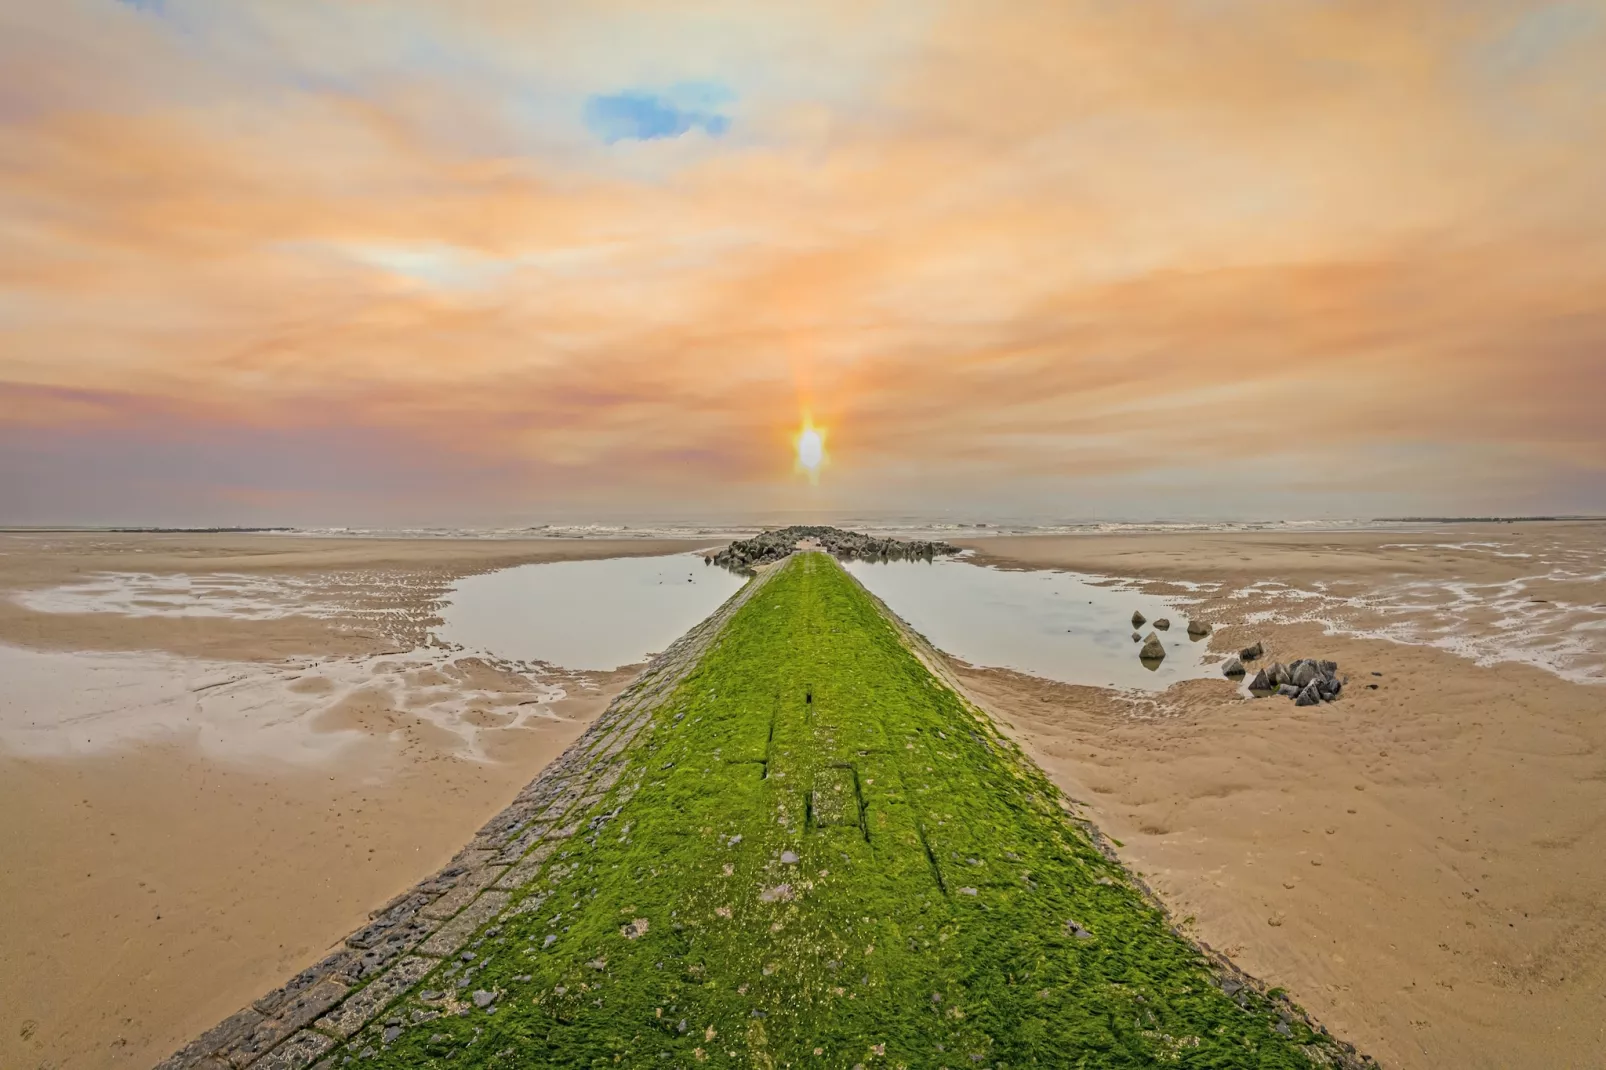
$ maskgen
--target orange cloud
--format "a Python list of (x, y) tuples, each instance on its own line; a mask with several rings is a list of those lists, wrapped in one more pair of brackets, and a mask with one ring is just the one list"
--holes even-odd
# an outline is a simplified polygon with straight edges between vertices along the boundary
[[(1535, 486), (1557, 488), (1551, 508), (1605, 507), (1606, 228), (1597, 197), (1606, 184), (1606, 22), (1579, 5), (1270, 2), (823, 7), (801, 16), (621, 3), (581, 15), (489, 0), (463, 5), (166, 4), (159, 13), (83, 2), (10, 13), (0, 63), (0, 392), (6, 441), (150, 441), (161, 423), (318, 436), (355, 428), (383, 437), (399, 471), (426, 455), (445, 470), (479, 474), (472, 504), (433, 489), (441, 513), (559, 504), (767, 507), (801, 500), (788, 440), (804, 407), (832, 431), (833, 464), (818, 493), (845, 507), (961, 508), (978, 501), (1023, 512), (1227, 507), (1276, 510), (1279, 492), (1331, 490), (1331, 513), (1363, 512), (1380, 494), (1442, 503), (1533, 500)], [(719, 79), (736, 98), (729, 133), (601, 144), (581, 121), (587, 93)], [(293, 499), (244, 462), (215, 493), (218, 503)], [(57, 478), (44, 445), (11, 480)], [(383, 453), (351, 478), (385, 480)]]

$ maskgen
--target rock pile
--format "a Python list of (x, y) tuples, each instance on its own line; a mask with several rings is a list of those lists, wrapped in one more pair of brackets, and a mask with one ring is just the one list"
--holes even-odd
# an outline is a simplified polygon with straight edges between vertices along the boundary
[(937, 556), (958, 553), (959, 548), (943, 542), (879, 538), (834, 527), (800, 525), (764, 532), (751, 539), (735, 541), (716, 553), (705, 557), (705, 563), (739, 570), (783, 560), (805, 540), (838, 558), (877, 561), (922, 559), (930, 561)]
[(1337, 676), (1337, 662), (1312, 659), (1299, 659), (1286, 666), (1278, 662), (1260, 670), (1247, 686), (1258, 697), (1270, 694), (1293, 698), (1297, 706), (1312, 706), (1324, 701), (1331, 702), (1341, 693), (1345, 682)]

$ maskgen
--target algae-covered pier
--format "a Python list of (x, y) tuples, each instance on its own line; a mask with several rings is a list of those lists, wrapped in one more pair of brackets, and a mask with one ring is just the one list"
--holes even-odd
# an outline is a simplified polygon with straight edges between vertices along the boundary
[(164, 1063), (163, 1068), (663, 1066), (854, 1067), (1358, 1067), (1364, 1060), (1175, 932), (1138, 884), (1101, 848), (1048, 780), (922, 660), (919, 644), (828, 555), (809, 551), (764, 569), (718, 612), (661, 656), (572, 749), (528, 787), (447, 868), (383, 908), (335, 954), (222, 1024)]

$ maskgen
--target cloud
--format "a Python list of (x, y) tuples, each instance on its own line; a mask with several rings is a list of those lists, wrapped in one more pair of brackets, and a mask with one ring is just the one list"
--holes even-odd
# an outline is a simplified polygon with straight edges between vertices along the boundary
[[(1522, 3), (1053, 3), (816, 7), (784, 18), (744, 4), (686, 14), (624, 0), (577, 8), (488, 0), (448, 7), (404, 0), (364, 5), (167, 3), (196, 33), (176, 34), (81, 3), (17, 7), (0, 42), (0, 424), (7, 471), (0, 512), (29, 487), (35, 518), (95, 520), (94, 468), (134, 476), (150, 511), (309, 492), (292, 521), (357, 522), (412, 482), (413, 521), (548, 510), (760, 509), (796, 505), (1067, 514), (1386, 513), (1606, 508), (1606, 222), (1597, 209), (1606, 180), (1605, 40), (1598, 34), (1525, 43), (1494, 105), (1482, 65), (1491, 42), (1524, 30)], [(790, 440), (805, 407), (830, 431), (834, 467), (818, 489), (794, 481)], [(613, 94), (608, 128), (575, 123), (596, 85), (670, 87)], [(710, 153), (705, 116), (739, 118)], [(644, 152), (608, 149), (608, 139), (658, 139)], [(215, 449), (227, 467), (176, 463)]]
[(637, 90), (588, 97), (584, 110), (584, 120), (588, 129), (605, 143), (612, 144), (622, 140), (654, 140), (679, 137), (697, 128), (715, 138), (725, 135), (732, 120), (714, 109), (730, 100), (731, 94), (716, 87), (692, 86), (662, 94)]

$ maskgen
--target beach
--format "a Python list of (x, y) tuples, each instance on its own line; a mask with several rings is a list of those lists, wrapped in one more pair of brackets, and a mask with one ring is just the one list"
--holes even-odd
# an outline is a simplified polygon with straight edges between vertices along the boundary
[[(1270, 660), (1334, 659), (1350, 682), (1337, 702), (1310, 709), (1248, 696), (1218, 670), (1150, 691), (1071, 684), (949, 658), (953, 676), (1106, 835), (1186, 931), (1292, 998), (1337, 1035), (1391, 1067), (1589, 1066), (1606, 1043), (1606, 793), (1602, 525), (1526, 524), (1404, 530), (1029, 536), (968, 540), (969, 561), (1008, 570), (1072, 570), (1112, 590), (1109, 612), (1125, 618), (1124, 599), (1172, 607), (1174, 637), (1188, 618), (1210, 621), (1209, 662), (1259, 639)], [(440, 643), (443, 601), (463, 578), (521, 565), (674, 554), (711, 545), (697, 540), (385, 539), (251, 534), (0, 534), (0, 649), (10, 685), (0, 712), (0, 897), (6, 921), (0, 948), (0, 1065), (62, 1069), (150, 1065), (318, 958), (398, 892), (435, 871), (574, 739), (636, 675), (634, 664), (596, 671), (492, 658)], [(25, 723), (59, 694), (75, 702), (50, 725)]]
[(1206, 534), (979, 540), (969, 543), (981, 561), (1017, 568), (1063, 568), (1131, 580), (1139, 590), (1167, 593), (1216, 627), (1211, 648), (1224, 653), (1262, 640), (1267, 662), (1312, 657), (1336, 660), (1351, 682), (1336, 703), (1306, 710), (1279, 698), (1251, 699), (1225, 679), (1186, 681), (1156, 695), (1134, 695), (958, 665), (965, 687), (1110, 837), (1187, 930), (1271, 985), (1280, 986), (1326, 1026), (1392, 1068), (1593, 1067), (1606, 1047), (1606, 742), (1606, 690), (1598, 680), (1606, 634), (1589, 626), (1606, 607), (1601, 524), (1451, 525), (1412, 533)]
[[(397, 891), (440, 867), (480, 825), (566, 747), (636, 673), (632, 666), (604, 672), (506, 666), (427, 646), (441, 594), (461, 576), (528, 563), (677, 553), (700, 544), (673, 540), (386, 540), (235, 534), (0, 534), (0, 641), (8, 687), (0, 697), (0, 961), (0, 1066), (34, 1068), (147, 1067), (327, 951)], [(47, 702), (50, 688), (88, 706), (51, 731), (16, 721), (33, 688)], [(204, 595), (175, 601), (176, 576), (211, 584)], [(81, 695), (85, 679), (96, 680), (100, 694)]]

